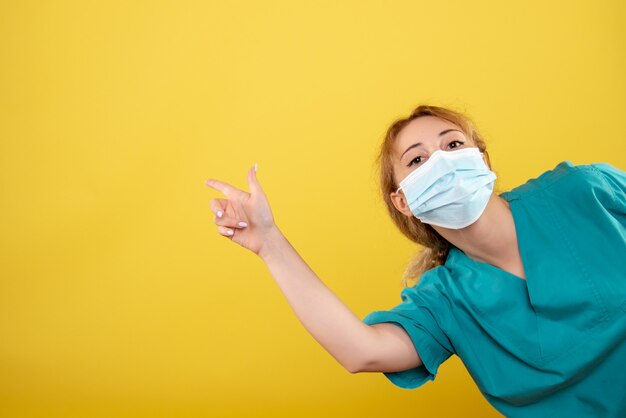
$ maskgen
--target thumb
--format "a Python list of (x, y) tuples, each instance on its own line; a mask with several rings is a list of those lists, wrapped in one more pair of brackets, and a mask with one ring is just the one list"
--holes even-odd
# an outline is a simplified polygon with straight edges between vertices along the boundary
[(251, 194), (257, 194), (264, 195), (264, 192), (256, 176), (256, 173), (258, 166), (257, 162), (255, 165), (249, 169), (248, 174), (248, 183), (249, 189)]

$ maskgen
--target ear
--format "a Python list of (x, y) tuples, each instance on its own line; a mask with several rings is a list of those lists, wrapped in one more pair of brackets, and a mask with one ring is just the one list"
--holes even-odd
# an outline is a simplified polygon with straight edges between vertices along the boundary
[(390, 197), (392, 202), (396, 209), (406, 216), (411, 217), (415, 216), (411, 212), (403, 192), (397, 193), (395, 191), (390, 193)]

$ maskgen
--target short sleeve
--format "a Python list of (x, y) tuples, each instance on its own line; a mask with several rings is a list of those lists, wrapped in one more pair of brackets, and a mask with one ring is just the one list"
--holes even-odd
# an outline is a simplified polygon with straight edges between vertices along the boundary
[(622, 171), (608, 163), (594, 163), (590, 164), (599, 171), (606, 182), (608, 188), (612, 196), (615, 207), (621, 214), (626, 214), (626, 172)]
[(436, 290), (429, 286), (420, 287), (420, 282), (415, 286), (403, 289), (401, 293), (401, 303), (389, 310), (376, 311), (369, 314), (362, 321), (369, 325), (385, 322), (393, 323), (404, 328), (411, 339), (424, 365), (412, 369), (395, 372), (385, 372), (383, 373), (394, 385), (407, 389), (415, 389), (429, 381), (434, 380), (439, 366), (453, 354), (453, 347), (445, 332), (441, 329), (438, 320), (438, 305), (442, 305), (441, 296), (437, 304)]

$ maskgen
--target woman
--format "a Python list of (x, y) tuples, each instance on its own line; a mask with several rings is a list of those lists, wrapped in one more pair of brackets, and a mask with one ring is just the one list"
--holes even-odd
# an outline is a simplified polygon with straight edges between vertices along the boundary
[(388, 130), (379, 155), (382, 195), (392, 220), (407, 237), (425, 248), (408, 267), (403, 280), (419, 279), (416, 285), (402, 289), (400, 304), (388, 310), (375, 311), (360, 320), (321, 282), (275, 225), (267, 198), (256, 177), (256, 166), (248, 172), (249, 193), (212, 178), (206, 182), (228, 198), (210, 200), (219, 233), (261, 256), (298, 318), (317, 341), (350, 372), (383, 372), (390, 381), (401, 388), (414, 389), (435, 378), (439, 365), (456, 353), (488, 401), (506, 416), (626, 417), (626, 186), (626, 173), (604, 162), (577, 166), (567, 161), (501, 195), (493, 192), (495, 180), (484, 141), (468, 117), (447, 108), (419, 105), (408, 118), (395, 121)]

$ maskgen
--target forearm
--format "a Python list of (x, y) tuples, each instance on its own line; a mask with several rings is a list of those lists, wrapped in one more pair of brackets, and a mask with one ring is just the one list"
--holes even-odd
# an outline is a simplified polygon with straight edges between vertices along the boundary
[(268, 239), (267, 244), (259, 255), (265, 263), (298, 318), (312, 336), (341, 364), (349, 371), (355, 372), (368, 361), (369, 357), (367, 348), (374, 339), (375, 330), (364, 323), (326, 286), (310, 268), (280, 231), (276, 228)]

